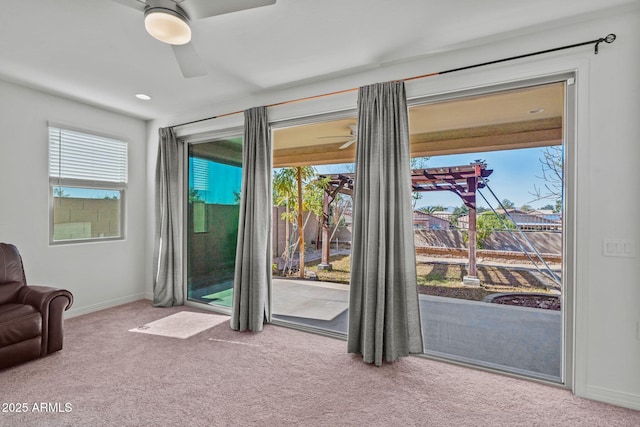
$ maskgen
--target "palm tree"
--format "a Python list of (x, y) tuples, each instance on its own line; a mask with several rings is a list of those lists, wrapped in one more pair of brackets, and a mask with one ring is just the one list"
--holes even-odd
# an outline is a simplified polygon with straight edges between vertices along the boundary
[(435, 212), (439, 212), (447, 210), (442, 206), (440, 205), (436, 205), (434, 206), (426, 206), (418, 208), (417, 210), (423, 213), (428, 214), (432, 214)]
[(285, 214), (283, 214), (283, 218), (285, 221), (285, 240), (286, 244), (285, 253), (285, 259), (288, 260), (290, 255), (289, 250), (290, 229), (289, 225), (290, 221), (290, 204), (294, 198), (294, 184), (296, 180), (296, 176), (292, 173), (296, 170), (293, 168), (282, 168), (274, 173), (273, 182), (273, 199), (275, 204), (279, 206), (285, 205)]
[[(285, 263), (288, 264), (292, 258), (290, 225), (296, 227), (299, 233), (300, 277), (304, 277), (304, 222), (302, 218), (302, 212), (306, 210), (317, 214), (317, 197), (311, 197), (312, 194), (317, 193), (316, 174), (316, 170), (311, 166), (305, 166), (301, 167), (290, 167), (282, 168), (274, 172), (273, 183), (274, 201), (276, 205), (285, 206), (285, 213), (281, 216), (285, 221), (285, 238), (286, 244), (285, 255)], [(298, 200), (302, 198), (302, 203)]]

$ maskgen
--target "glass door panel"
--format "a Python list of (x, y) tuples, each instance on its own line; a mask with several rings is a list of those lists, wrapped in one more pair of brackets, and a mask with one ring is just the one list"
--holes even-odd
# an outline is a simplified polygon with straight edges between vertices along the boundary
[(188, 145), (188, 198), (187, 221), (187, 295), (188, 300), (226, 308), (231, 306), (238, 226), (242, 171), (242, 137)]
[(329, 334), (343, 336), (347, 334), (351, 243), (351, 186), (354, 170), (356, 118), (348, 112), (339, 117), (277, 129), (273, 133), (273, 192), (274, 198), (272, 232), (273, 265), (272, 288), (272, 312), (274, 320), (306, 329), (319, 330)]
[(565, 83), (559, 82), (464, 98), (418, 105), (410, 109), (411, 139), (414, 199), (414, 225), (419, 297), (426, 354), (555, 382), (563, 382), (563, 311), (565, 287), (563, 281), (563, 188)]

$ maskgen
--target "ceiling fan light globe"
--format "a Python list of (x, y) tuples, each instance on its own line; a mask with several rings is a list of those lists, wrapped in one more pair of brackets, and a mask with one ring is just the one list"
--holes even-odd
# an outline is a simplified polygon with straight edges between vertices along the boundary
[(191, 39), (191, 29), (187, 21), (178, 14), (172, 11), (164, 9), (151, 9), (145, 13), (145, 28), (151, 36), (165, 43), (173, 45), (182, 45), (188, 43)]

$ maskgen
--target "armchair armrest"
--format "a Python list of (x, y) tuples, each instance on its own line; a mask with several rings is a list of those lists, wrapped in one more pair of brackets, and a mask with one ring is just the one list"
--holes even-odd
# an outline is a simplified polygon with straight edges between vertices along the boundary
[(63, 312), (70, 308), (73, 302), (73, 295), (67, 290), (44, 286), (24, 286), (18, 291), (18, 303), (32, 305), (40, 311), (42, 318), (42, 343), (41, 354), (45, 355), (62, 349), (63, 333)]
[(44, 286), (32, 286), (30, 285), (21, 287), (18, 294), (18, 302), (22, 304), (28, 304), (35, 307), (44, 315), (49, 309), (49, 305), (53, 299), (59, 296), (64, 296), (69, 300), (63, 311), (65, 311), (70, 308), (73, 302), (73, 296), (69, 291), (52, 287)]

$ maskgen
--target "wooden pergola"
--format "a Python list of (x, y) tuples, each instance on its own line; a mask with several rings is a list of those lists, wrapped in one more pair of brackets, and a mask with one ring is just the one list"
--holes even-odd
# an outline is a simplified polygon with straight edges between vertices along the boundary
[[(444, 191), (450, 191), (458, 195), (469, 210), (469, 278), (477, 280), (476, 253), (476, 218), (477, 214), (476, 199), (476, 191), (485, 186), (483, 179), (491, 175), (493, 170), (487, 168), (487, 164), (479, 160), (468, 165), (420, 169), (413, 170), (411, 178), (412, 191), (417, 192)], [(322, 256), (320, 268), (331, 269), (330, 258), (330, 235), (329, 212), (331, 204), (339, 193), (352, 196), (355, 179), (355, 173), (343, 173), (345, 174), (320, 175), (321, 178), (328, 178), (328, 184), (325, 189), (323, 201), (322, 236)]]

